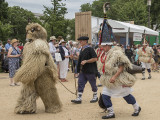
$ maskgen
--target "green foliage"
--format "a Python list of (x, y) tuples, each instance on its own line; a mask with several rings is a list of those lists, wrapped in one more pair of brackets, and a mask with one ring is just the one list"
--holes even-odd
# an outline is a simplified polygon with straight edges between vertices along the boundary
[(92, 5), (89, 3), (85, 3), (87, 4), (82, 4), (81, 7), (81, 12), (92, 11)]
[(4, 0), (0, 0), (0, 40), (3, 40), (1, 41), (6, 42), (8, 38), (16, 38), (22, 42), (25, 42), (26, 33), (25, 28), (28, 23), (29, 20), (33, 21), (31, 22), (36, 22), (40, 23), (40, 20), (37, 19), (32, 12), (29, 11), (19, 7), (19, 6), (8, 7), (8, 3)]
[(133, 21), (136, 23), (134, 24), (144, 25), (148, 25), (146, 24), (147, 22), (147, 17), (146, 2), (145, 4), (144, 0), (118, 0), (111, 6), (111, 10), (109, 11), (108, 12), (108, 16), (109, 18), (118, 20), (123, 21)]
[(5, 18), (6, 20), (8, 16), (8, 3), (4, 1), (6, 0), (0, 0), (0, 21), (5, 22)]
[(8, 24), (3, 24), (0, 20), (0, 42), (1, 40), (4, 44), (5, 40), (9, 39), (8, 38), (8, 36), (10, 36), (12, 32), (11, 29), (12, 29), (12, 25)]
[(11, 33), (11, 30), (10, 30), (12, 26), (9, 24), (7, 24), (8, 12), (8, 3), (4, 1), (6, 0), (0, 0), (0, 41), (4, 42)]
[(54, 7), (48, 8), (50, 7), (45, 7), (44, 5), (45, 10), (44, 12), (44, 16), (41, 17), (41, 18), (44, 22), (44, 26), (46, 29), (48, 33), (48, 39), (50, 36), (54, 36), (53, 35), (57, 37), (59, 36), (63, 36), (63, 37), (65, 40), (67, 36), (67, 32), (68, 20), (67, 21), (64, 17), (67, 12), (67, 8), (65, 8), (65, 4), (61, 3), (62, 0), (51, 0), (51, 2), (53, 6)]
[(103, 18), (104, 17), (103, 8), (103, 4), (106, 2), (110, 2), (111, 6), (116, 0), (98, 0), (96, 1), (97, 0), (93, 1), (93, 3), (92, 4), (88, 3), (81, 5), (81, 12), (92, 11), (92, 15), (96, 17), (100, 17)]
[(56, 37), (61, 36), (63, 36), (64, 39), (69, 39), (67, 40), (74, 39), (75, 39), (75, 20), (69, 20), (64, 18), (64, 17), (67, 12), (67, 8), (66, 8), (64, 3), (62, 3), (62, 0), (51, 0), (51, 4), (54, 6), (50, 8), (44, 6), (45, 9), (44, 14), (40, 19), (36, 18), (33, 13), (18, 6), (8, 7), (8, 3), (4, 0), (0, 0), (0, 40), (1, 40), (5, 43), (8, 38), (15, 38), (19, 40), (24, 43), (25, 42), (26, 34), (25, 28), (29, 21), (30, 22), (35, 22), (40, 24), (46, 28), (48, 34), (48, 38), (51, 36), (55, 35)]
[(94, 16), (103, 18), (104, 17), (103, 8), (103, 4), (106, 2), (110, 2), (111, 5), (113, 1), (116, 1), (114, 0), (97, 0), (99, 1), (94, 1), (92, 5), (93, 9), (93, 13), (92, 11), (93, 15)]
[(153, 28), (153, 25), (157, 25), (156, 26), (155, 30), (160, 29), (160, 0), (152, 0), (151, 11), (151, 17), (152, 19), (151, 24)]
[(33, 22), (37, 22), (40, 23), (40, 21), (35, 17), (33, 13), (29, 11), (19, 7), (20, 6), (15, 6), (13, 7), (9, 7), (8, 14), (8, 23), (9, 23), (13, 26), (12, 29), (11, 38), (16, 38), (20, 40), (20, 41), (24, 43), (25, 42), (26, 34), (25, 28), (29, 21), (30, 19), (32, 23)]
[(68, 20), (68, 25), (67, 32), (68, 30), (68, 35), (67, 39), (70, 40), (75, 40), (75, 19), (70, 19), (72, 20)]
[[(144, 25), (146, 25), (147, 19), (147, 8), (146, 10), (147, 4), (143, 1), (145, 0), (97, 0), (92, 3), (92, 5), (88, 4), (89, 3), (81, 5), (81, 10), (82, 12), (87, 11), (92, 11), (92, 15), (98, 17), (104, 17), (103, 8), (103, 4), (106, 2), (110, 2), (110, 6), (111, 8), (107, 13), (107, 17), (111, 19), (122, 21), (135, 21), (135, 24)], [(89, 9), (86, 8), (88, 7)]]

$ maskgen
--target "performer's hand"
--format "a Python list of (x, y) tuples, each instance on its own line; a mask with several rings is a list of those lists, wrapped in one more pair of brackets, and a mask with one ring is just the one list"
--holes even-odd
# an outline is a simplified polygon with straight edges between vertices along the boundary
[(81, 65), (83, 65), (87, 63), (87, 60), (83, 60), (81, 63)]
[(114, 76), (110, 79), (110, 83), (114, 83), (116, 78)]

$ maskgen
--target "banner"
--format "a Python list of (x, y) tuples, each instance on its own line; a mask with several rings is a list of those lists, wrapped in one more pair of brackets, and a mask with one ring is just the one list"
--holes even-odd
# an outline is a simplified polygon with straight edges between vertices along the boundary
[(141, 41), (142, 39), (142, 34), (140, 33), (133, 33), (133, 41)]

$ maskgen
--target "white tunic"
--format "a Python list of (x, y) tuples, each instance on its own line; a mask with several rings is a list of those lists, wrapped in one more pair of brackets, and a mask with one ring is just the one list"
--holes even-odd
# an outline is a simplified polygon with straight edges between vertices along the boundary
[(133, 91), (131, 87), (124, 87), (120, 86), (115, 88), (112, 88), (110, 89), (104, 86), (102, 92), (102, 94), (113, 97), (124, 97), (130, 94), (131, 94), (132, 90)]
[(142, 66), (142, 68), (150, 69), (151, 67), (151, 63), (149, 63), (141, 62)]

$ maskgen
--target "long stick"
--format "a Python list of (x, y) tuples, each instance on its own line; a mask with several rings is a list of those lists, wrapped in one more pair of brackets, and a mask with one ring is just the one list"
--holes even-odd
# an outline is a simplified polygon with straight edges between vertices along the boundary
[(76, 85), (77, 87), (76, 83), (75, 70), (75, 68), (73, 64), (73, 58), (72, 61), (73, 69), (74, 75), (73, 73), (74, 77), (75, 85), (76, 94), (75, 92), (76, 96), (77, 98), (77, 89)]

